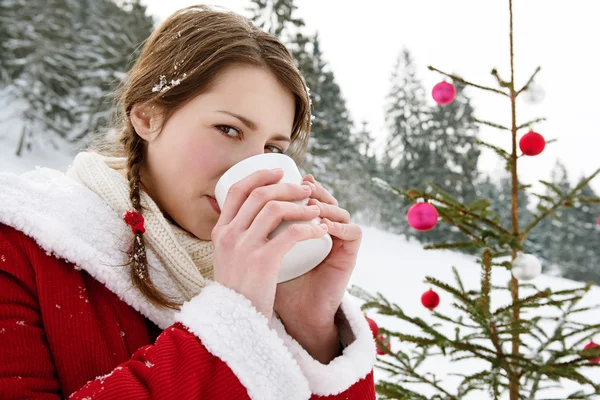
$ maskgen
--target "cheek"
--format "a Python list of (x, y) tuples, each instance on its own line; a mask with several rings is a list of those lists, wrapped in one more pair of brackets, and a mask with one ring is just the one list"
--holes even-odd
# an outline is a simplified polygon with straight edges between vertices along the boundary
[(185, 154), (182, 158), (189, 173), (202, 176), (207, 178), (211, 176), (218, 170), (219, 166), (223, 161), (223, 146), (219, 146), (214, 140), (200, 140), (200, 138), (195, 138), (184, 143), (184, 147), (181, 151)]

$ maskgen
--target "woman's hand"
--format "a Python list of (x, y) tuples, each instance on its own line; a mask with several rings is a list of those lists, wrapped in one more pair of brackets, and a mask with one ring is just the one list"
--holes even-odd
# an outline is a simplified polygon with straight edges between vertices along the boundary
[(227, 194), (220, 217), (211, 235), (214, 246), (214, 281), (234, 290), (249, 299), (257, 310), (270, 321), (272, 316), (279, 269), (284, 255), (298, 242), (309, 239), (321, 237), (328, 231), (319, 225), (300, 223), (290, 225), (286, 230), (272, 239), (268, 239), (269, 234), (285, 220), (300, 221), (309, 221), (320, 215), (318, 207), (292, 203), (310, 198), (311, 190), (307, 185), (287, 184), (277, 184), (283, 176), (283, 170), (264, 170), (253, 173), (232, 186)]
[(319, 207), (319, 215), (328, 227), (328, 232), (332, 238), (333, 244), (331, 252), (316, 268), (297, 278), (277, 285), (275, 301), (275, 310), (281, 319), (288, 333), (315, 358), (323, 363), (327, 363), (337, 356), (339, 351), (339, 342), (337, 329), (334, 323), (335, 315), (339, 308), (355, 266), (363, 232), (358, 225), (350, 223), (350, 213), (338, 206), (337, 200), (311, 175), (306, 175), (303, 184), (308, 184), (313, 189), (308, 205), (315, 205)]

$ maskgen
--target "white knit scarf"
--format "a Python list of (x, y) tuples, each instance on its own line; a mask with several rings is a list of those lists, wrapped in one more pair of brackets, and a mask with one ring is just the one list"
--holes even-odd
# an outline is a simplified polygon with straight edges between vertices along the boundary
[[(213, 268), (212, 264), (213, 246), (211, 241), (201, 240), (168, 221), (153, 200), (145, 192), (140, 191), (144, 219), (146, 231), (144, 235), (146, 246), (152, 250), (185, 300), (189, 300), (199, 293), (209, 279), (213, 279)], [(126, 177), (126, 162), (125, 158), (107, 157), (91, 152), (82, 152), (76, 156), (66, 175), (75, 180), (100, 196), (112, 210), (121, 216), (132, 207), (129, 197), (129, 187)]]

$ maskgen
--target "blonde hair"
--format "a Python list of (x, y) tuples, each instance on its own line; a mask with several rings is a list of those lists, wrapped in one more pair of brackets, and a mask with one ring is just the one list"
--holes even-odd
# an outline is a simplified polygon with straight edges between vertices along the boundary
[[(140, 55), (116, 93), (117, 106), (112, 131), (118, 133), (116, 140), (105, 139), (101, 144), (96, 143), (95, 150), (110, 156), (126, 157), (131, 205), (137, 212), (142, 213), (140, 202), (140, 168), (145, 160), (145, 149), (129, 118), (133, 106), (137, 104), (150, 104), (157, 109), (163, 123), (179, 108), (198, 95), (207, 91), (219, 72), (230, 66), (242, 64), (267, 68), (295, 97), (295, 114), (289, 154), (300, 165), (305, 157), (310, 131), (311, 113), (308, 89), (290, 53), (278, 39), (256, 27), (250, 20), (232, 12), (218, 11), (206, 6), (191, 6), (175, 12), (154, 31), (146, 41)], [(149, 301), (158, 306), (177, 309), (179, 305), (168, 298), (156, 288), (150, 280), (143, 234), (137, 233), (133, 241), (130, 274), (133, 283)]]

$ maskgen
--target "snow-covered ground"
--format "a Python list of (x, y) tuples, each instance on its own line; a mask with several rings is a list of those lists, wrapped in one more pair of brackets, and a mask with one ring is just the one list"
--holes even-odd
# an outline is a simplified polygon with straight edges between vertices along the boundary
[[(12, 104), (0, 103), (0, 172), (7, 172), (22, 173), (32, 169), (38, 166), (52, 168), (65, 171), (73, 158), (73, 154), (71, 148), (64, 143), (56, 143), (60, 147), (58, 151), (49, 144), (41, 140), (36, 140), (30, 151), (24, 150), (20, 157), (16, 156), (16, 152), (18, 147), (22, 125), (22, 121), (18, 117), (18, 104)], [(3, 94), (0, 90), (0, 96)]]
[[(467, 289), (479, 289), (480, 269), (474, 257), (445, 250), (427, 251), (417, 242), (408, 241), (402, 237), (363, 225), (364, 236), (358, 261), (351, 283), (373, 293), (380, 292), (391, 301), (400, 305), (407, 314), (433, 322), (431, 313), (421, 305), (420, 300), (422, 293), (430, 288), (424, 282), (425, 276), (432, 276), (445, 282), (454, 283), (452, 266), (456, 267)], [(0, 172), (9, 172), (20, 173), (39, 166), (55, 168), (64, 171), (71, 162), (72, 154), (66, 151), (58, 153), (43, 147), (34, 148), (33, 153), (25, 152), (21, 158), (15, 156), (18, 137), (0, 131)], [(451, 392), (455, 380), (447, 374), (459, 372), (466, 373), (474, 370), (480, 365), (475, 361), (460, 362), (459, 365), (450, 364), (447, 360), (433, 357), (422, 364), (422, 371), (436, 374)], [(582, 285), (564, 279), (543, 275), (532, 282), (542, 289), (548, 287), (554, 290), (558, 290)], [(417, 333), (411, 326), (393, 319), (376, 315), (369, 315), (381, 325), (391, 330), (397, 330), (407, 333)], [(438, 290), (441, 296), (441, 303), (437, 310), (447, 315), (458, 317), (459, 313), (452, 308), (453, 298)], [(493, 284), (505, 285), (511, 274), (502, 268), (493, 272)], [(581, 304), (600, 304), (600, 290), (596, 286)], [(492, 298), (492, 306), (509, 304), (510, 300), (508, 293), (504, 293)], [(592, 311), (578, 316), (590, 323), (598, 323), (598, 314)], [(577, 389), (577, 385), (560, 382), (565, 385), (565, 393), (569, 393)], [(600, 368), (585, 374), (600, 381)], [(488, 394), (482, 393), (467, 398), (471, 400), (483, 400), (488, 398)], [(554, 391), (550, 397), (556, 399), (561, 398), (562, 392)], [(401, 350), (403, 344), (392, 342), (393, 350)], [(378, 379), (384, 376), (379, 370), (375, 375)], [(9, 132), (19, 132), (13, 124)]]

